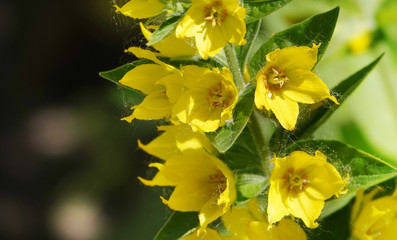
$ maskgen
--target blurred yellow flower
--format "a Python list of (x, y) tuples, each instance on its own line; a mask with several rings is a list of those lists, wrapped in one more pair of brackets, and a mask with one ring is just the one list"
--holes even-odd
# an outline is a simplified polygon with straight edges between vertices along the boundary
[(312, 48), (304, 46), (297, 47), (297, 46), (282, 48), (284, 49), (277, 49), (266, 55), (266, 64), (256, 75), (257, 84), (255, 94), (255, 104), (258, 109), (262, 109), (271, 110), (284, 128), (291, 131), (295, 128), (296, 123), (299, 112), (299, 107), (298, 102), (302, 103), (311, 104), (321, 101), (328, 98), (338, 104), (336, 98), (330, 95), (328, 87), (311, 71), (317, 60), (317, 51), (320, 45), (313, 44)]
[(244, 19), (246, 13), (246, 9), (239, 6), (239, 0), (192, 0), (192, 5), (188, 10), (183, 18), (179, 23), (176, 29), (176, 35), (178, 38), (191, 37), (195, 37), (197, 49), (202, 58), (207, 60), (208, 56), (212, 57), (218, 53), (226, 44), (228, 42), (235, 44), (242, 45), (247, 42), (243, 39), (246, 33), (246, 27)]
[(353, 207), (352, 216), (352, 236), (360, 240), (388, 240), (395, 239), (397, 235), (397, 186), (391, 196), (386, 196), (373, 200), (374, 195), (375, 196), (379, 189), (375, 189), (364, 197), (364, 190), (362, 189), (357, 192), (356, 199)]
[[(152, 45), (151, 46), (159, 52), (158, 56), (171, 58), (175, 57), (184, 56), (192, 56), (196, 54), (198, 50), (194, 46), (193, 39), (187, 39), (189, 38), (182, 39), (178, 39), (175, 35), (175, 31), (168, 36), (162, 40)], [(143, 34), (145, 38), (149, 41), (152, 34), (141, 22), (140, 27)], [(153, 27), (157, 29), (157, 26)]]
[(120, 12), (124, 15), (133, 18), (140, 19), (152, 17), (161, 14), (164, 10), (166, 6), (165, 4), (158, 0), (131, 0), (125, 4), (120, 8), (118, 5), (114, 5), (115, 9), (116, 7), (116, 12)]
[(349, 40), (348, 45), (349, 48), (351, 52), (358, 55), (366, 51), (370, 46), (372, 39), (372, 35), (371, 31), (367, 30), (368, 31), (365, 31), (360, 34), (356, 35)]
[(222, 68), (222, 71), (216, 68), (211, 70), (191, 65), (182, 67), (184, 83), (186, 89), (172, 109), (172, 115), (177, 117), (180, 122), (186, 123), (198, 128), (205, 132), (209, 132), (214, 131), (221, 126), (225, 125), (226, 121), (232, 119), (233, 115), (232, 114), (238, 99), (238, 92), (233, 80), (233, 76), (228, 68)]
[(319, 225), (315, 221), (319, 216), (324, 206), (324, 201), (334, 195), (338, 195), (347, 184), (347, 180), (343, 180), (341, 176), (334, 166), (326, 161), (326, 156), (319, 151), (315, 151), (315, 157), (301, 151), (294, 151), (289, 156), (282, 158), (273, 157), (272, 161), (275, 165), (269, 180), (270, 186), (268, 197), (268, 205), (267, 210), (269, 223), (272, 224), (279, 221), (285, 216), (290, 214), (296, 217), (301, 218), (307, 227), (314, 228)]
[(205, 232), (207, 225), (215, 220), (224, 214), (234, 202), (236, 197), (235, 178), (233, 174), (223, 162), (202, 149), (187, 149), (180, 154), (174, 155), (168, 159), (164, 159), (166, 163), (153, 163), (148, 166), (152, 167), (156, 167), (159, 171), (152, 180), (146, 180), (139, 178), (145, 185), (152, 186), (176, 186), (168, 201), (162, 198), (164, 203), (168, 205), (171, 209), (184, 212), (191, 211), (199, 211), (199, 220), (201, 228), (199, 230)]
[(198, 230), (195, 231), (189, 234), (178, 239), (179, 240), (223, 240), (223, 239), (216, 230), (208, 228), (207, 228), (206, 232), (200, 231), (202, 232), (198, 232)]
[(170, 117), (172, 107), (183, 91), (183, 82), (182, 73), (177, 69), (158, 60), (153, 52), (135, 47), (130, 47), (127, 51), (132, 53), (139, 58), (145, 58), (154, 62), (154, 64), (142, 64), (127, 72), (119, 82), (124, 85), (138, 90), (147, 95), (141, 103), (131, 108), (134, 109), (133, 113), (129, 116), (121, 119), (130, 122), (136, 118), (145, 120), (166, 118)]
[(245, 207), (234, 207), (224, 215), (222, 216), (222, 220), (226, 228), (231, 234), (232, 239), (247, 240), (284, 240), (286, 239), (303, 240), (307, 239), (305, 232), (296, 222), (288, 218), (283, 218), (278, 225), (268, 230), (269, 225), (266, 218), (261, 209), (256, 198), (253, 198), (247, 202)]
[(188, 149), (204, 149), (209, 152), (213, 151), (212, 145), (206, 136), (202, 131), (198, 130), (194, 131), (189, 125), (185, 124), (178, 125), (159, 126), (158, 131), (164, 131), (162, 134), (150, 142), (149, 144), (145, 145), (138, 141), (138, 146), (144, 150), (148, 153), (162, 159), (167, 159), (172, 156), (176, 154), (180, 154), (184, 151)]

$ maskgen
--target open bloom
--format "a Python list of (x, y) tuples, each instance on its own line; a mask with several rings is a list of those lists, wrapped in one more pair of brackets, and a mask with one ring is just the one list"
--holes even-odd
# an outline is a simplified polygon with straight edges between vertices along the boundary
[(233, 115), (233, 111), (238, 99), (238, 92), (233, 80), (232, 74), (228, 68), (223, 68), (221, 72), (216, 68), (212, 70), (191, 65), (182, 67), (184, 83), (186, 89), (173, 107), (172, 114), (178, 118), (180, 122), (186, 123), (198, 128), (205, 132), (215, 131), (219, 127), (225, 125), (226, 121), (232, 119)]
[(379, 189), (375, 189), (365, 196), (364, 195), (364, 190), (362, 189), (357, 192), (356, 199), (353, 207), (352, 216), (352, 235), (359, 240), (390, 240), (396, 238), (397, 230), (397, 186), (391, 196), (386, 196), (373, 200), (374, 195), (375, 196)]
[(150, 142), (149, 144), (145, 145), (138, 141), (138, 146), (144, 150), (148, 153), (162, 159), (167, 159), (172, 156), (176, 154), (180, 154), (184, 151), (190, 149), (204, 149), (209, 152), (213, 151), (212, 145), (206, 136), (202, 131), (198, 130), (194, 131), (189, 125), (185, 124), (161, 126), (157, 127), (159, 131), (164, 131), (162, 134)]
[(120, 8), (119, 6), (115, 5), (113, 6), (116, 8), (116, 12), (120, 12), (124, 15), (133, 18), (140, 19), (152, 17), (161, 14), (164, 10), (166, 6), (165, 4), (158, 0), (131, 0), (125, 4)]
[(236, 199), (235, 179), (233, 174), (223, 162), (202, 149), (188, 149), (165, 160), (165, 163), (153, 163), (148, 166), (156, 167), (159, 171), (152, 180), (146, 180), (139, 178), (145, 185), (152, 186), (176, 186), (168, 201), (162, 198), (164, 203), (168, 205), (171, 209), (184, 212), (189, 211), (199, 211), (200, 230), (204, 232), (208, 224), (215, 220), (225, 213)]
[(192, 0), (192, 5), (178, 25), (176, 29), (176, 35), (178, 38), (189, 37), (195, 37), (197, 49), (202, 58), (206, 59), (215, 55), (229, 42), (235, 44), (242, 45), (246, 43), (244, 39), (246, 31), (246, 27), (244, 19), (246, 12), (245, 8), (239, 6), (239, 0)]
[(270, 187), (268, 195), (268, 205), (267, 210), (269, 223), (272, 224), (279, 221), (285, 216), (290, 214), (294, 216), (302, 219), (306, 226), (313, 229), (319, 225), (315, 221), (319, 216), (324, 206), (324, 201), (329, 198), (340, 193), (347, 183), (347, 181), (342, 179), (341, 176), (334, 166), (326, 161), (326, 156), (319, 151), (316, 151), (314, 157), (302, 151), (295, 151), (289, 156), (282, 158), (273, 157), (272, 161), (275, 165), (270, 177)]
[(308, 104), (316, 103), (328, 98), (338, 104), (336, 98), (330, 95), (328, 87), (311, 71), (317, 60), (317, 51), (320, 45), (313, 44), (312, 48), (304, 46), (297, 47), (297, 46), (282, 48), (284, 49), (277, 49), (266, 55), (266, 64), (256, 75), (257, 84), (255, 94), (255, 104), (258, 109), (262, 109), (271, 110), (284, 128), (288, 130), (294, 130), (299, 112), (299, 107), (298, 102)]
[[(183, 38), (185, 39), (180, 39), (176, 38), (175, 31), (162, 40), (150, 46), (151, 46), (159, 52), (158, 56), (173, 58), (173, 57), (186, 56), (191, 56), (196, 54), (197, 50), (194, 46), (193, 39)], [(145, 38), (149, 41), (151, 37), (152, 33), (141, 23), (140, 24), (141, 31)], [(156, 28), (157, 26), (153, 27)]]
[(157, 59), (153, 52), (135, 47), (130, 47), (127, 51), (132, 53), (140, 58), (145, 58), (153, 61), (153, 64), (142, 64), (127, 72), (119, 82), (124, 85), (138, 90), (147, 95), (141, 103), (131, 108), (134, 109), (133, 113), (129, 116), (122, 119), (131, 122), (134, 118), (147, 120), (152, 119), (158, 119), (170, 117), (171, 113), (172, 107), (183, 91), (183, 83), (182, 73), (174, 67), (164, 63)]
[(225, 226), (234, 238), (232, 239), (247, 240), (287, 240), (285, 239), (303, 240), (307, 239), (305, 232), (296, 222), (288, 218), (283, 218), (278, 225), (268, 230), (269, 225), (266, 218), (261, 209), (256, 198), (255, 198), (248, 201), (245, 207), (234, 207), (224, 215), (222, 216), (222, 220)]

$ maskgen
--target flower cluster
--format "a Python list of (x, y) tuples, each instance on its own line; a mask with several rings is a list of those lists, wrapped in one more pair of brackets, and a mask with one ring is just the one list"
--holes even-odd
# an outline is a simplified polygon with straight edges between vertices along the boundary
[[(349, 181), (338, 170), (342, 160), (329, 158), (330, 147), (320, 149), (319, 143), (310, 149), (290, 144), (284, 148), (277, 148), (263, 138), (257, 117), (276, 119), (279, 134), (272, 135), (276, 139), (280, 135), (292, 138), (297, 124), (301, 109), (311, 110), (332, 104), (335, 108), (339, 103), (322, 80), (315, 74), (313, 69), (318, 61), (319, 52), (325, 44), (318, 39), (309, 40), (301, 45), (278, 46), (275, 41), (263, 44), (256, 54), (248, 54), (255, 47), (241, 47), (249, 41), (255, 41), (246, 36), (247, 28), (246, 17), (250, 15), (250, 22), (258, 10), (254, 6), (270, 3), (263, 1), (246, 3), (250, 10), (238, 0), (203, 0), (181, 1), (151, 0), (131, 0), (121, 7), (116, 6), (116, 11), (132, 18), (140, 19), (151, 18), (145, 23), (139, 23), (141, 31), (152, 51), (132, 46), (125, 51), (140, 58), (124, 72), (118, 82), (127, 89), (141, 92), (145, 96), (140, 103), (131, 107), (131, 113), (122, 119), (131, 123), (134, 119), (147, 120), (163, 120), (166, 124), (157, 128), (163, 133), (145, 145), (138, 140), (138, 147), (159, 159), (148, 166), (158, 170), (151, 179), (138, 178), (146, 186), (169, 186), (173, 189), (171, 194), (160, 198), (162, 202), (177, 212), (198, 212), (198, 225), (178, 237), (184, 240), (203, 239), (212, 240), (233, 239), (237, 240), (292, 239), (307, 240), (303, 225), (312, 229), (318, 227), (318, 221), (328, 198), (336, 201), (340, 194), (347, 193)], [(360, 213), (354, 220), (353, 234), (361, 239), (369, 239), (363, 235), (385, 234), (396, 225), (396, 208), (384, 209), (388, 202), (395, 204), (395, 195), (376, 200), (364, 200)], [(264, 179), (258, 188), (254, 179)], [(369, 216), (377, 217), (370, 223), (366, 220)], [(255, 73), (253, 80), (248, 76), (250, 71)], [(252, 152), (260, 152), (257, 159), (249, 159), (257, 156)], [(223, 225), (223, 231), (218, 231), (219, 224)], [(317, 104), (312, 109), (307, 104)], [(302, 30), (294, 30), (296, 35)], [(276, 45), (269, 50), (271, 43)]]

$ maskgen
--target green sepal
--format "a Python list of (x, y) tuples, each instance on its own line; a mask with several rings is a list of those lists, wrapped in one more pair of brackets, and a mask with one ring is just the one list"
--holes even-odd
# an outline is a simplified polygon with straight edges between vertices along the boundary
[(191, 230), (195, 228), (199, 225), (198, 214), (197, 212), (179, 212), (175, 211), (168, 219), (164, 226), (162, 227), (155, 237), (154, 240), (174, 240), (178, 239)]
[(300, 150), (313, 155), (317, 149), (327, 157), (327, 161), (334, 165), (341, 174), (343, 178), (347, 178), (349, 182), (346, 188), (349, 191), (338, 198), (335, 197), (327, 201), (319, 219), (325, 218), (335, 212), (347, 205), (354, 196), (358, 190), (362, 188), (366, 189), (379, 184), (390, 179), (397, 177), (397, 166), (393, 166), (386, 162), (374, 156), (357, 149), (353, 147), (337, 141), (329, 140), (307, 140), (303, 141), (299, 141), (289, 147), (286, 151), (287, 155), (293, 151)]
[(233, 120), (226, 123), (226, 125), (220, 128), (216, 131), (207, 133), (207, 136), (213, 145), (219, 152), (223, 153), (227, 151), (231, 147), (245, 127), (248, 121), (254, 105), (254, 99), (253, 95), (255, 89), (255, 85), (248, 85), (240, 95), (237, 103), (234, 110), (233, 115)]
[(120, 83), (119, 82), (126, 73), (136, 67), (142, 64), (149, 63), (150, 63), (150, 61), (143, 59), (142, 60), (138, 60), (131, 63), (128, 63), (109, 71), (101, 72), (99, 74), (101, 77), (115, 84), (122, 89), (123, 92), (127, 103), (131, 103), (134, 105), (138, 104), (143, 100), (146, 95), (139, 91), (131, 88)]
[(246, 23), (250, 23), (258, 20), (278, 9), (282, 7), (291, 1), (292, 0), (245, 0), (244, 2), (244, 6), (247, 10), (247, 14), (245, 20)]
[(258, 71), (264, 66), (266, 59), (266, 55), (278, 48), (283, 48), (291, 46), (305, 46), (312, 47), (313, 43), (317, 44), (322, 43), (318, 50), (317, 63), (320, 60), (324, 53), (333, 34), (336, 23), (339, 13), (339, 6), (329, 11), (312, 17), (287, 29), (276, 34), (262, 45), (252, 58), (249, 65), (250, 76), (255, 76)]
[(149, 45), (149, 46), (161, 41), (162, 40), (172, 33), (175, 29), (179, 21), (182, 16), (178, 15), (179, 16), (174, 16), (169, 19), (168, 19), (162, 23), (156, 31), (154, 31), (150, 38), (149, 42), (146, 44)]
[(270, 141), (271, 150), (277, 153), (282, 152), (286, 147), (299, 139), (302, 139), (310, 137), (314, 131), (326, 121), (342, 104), (360, 84), (371, 70), (373, 69), (383, 56), (383, 54), (366, 66), (341, 82), (330, 91), (335, 94), (340, 106), (328, 100), (324, 101), (325, 105), (319, 107), (314, 109), (306, 109), (302, 117), (298, 118), (296, 126), (293, 131), (288, 131), (280, 127), (277, 128)]

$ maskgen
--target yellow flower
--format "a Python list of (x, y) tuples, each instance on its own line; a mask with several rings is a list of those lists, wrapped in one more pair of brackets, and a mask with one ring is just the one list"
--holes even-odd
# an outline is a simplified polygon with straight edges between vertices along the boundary
[[(181, 56), (191, 56), (196, 54), (197, 53), (197, 49), (193, 46), (193, 39), (180, 39), (176, 38), (175, 33), (175, 31), (168, 36), (159, 42), (156, 43), (152, 45), (151, 46), (155, 49), (160, 52), (157, 56), (167, 57), (171, 58)], [(140, 27), (143, 34), (145, 38), (149, 41), (152, 34), (142, 23), (140, 23)], [(156, 25), (155, 28), (157, 27)]]
[(171, 113), (172, 107), (183, 91), (183, 82), (182, 73), (173, 67), (158, 60), (152, 52), (135, 47), (130, 47), (127, 51), (132, 53), (140, 58), (145, 58), (153, 61), (155, 64), (142, 64), (127, 72), (119, 82), (124, 85), (138, 90), (147, 95), (140, 104), (132, 107), (134, 110), (131, 115), (122, 119), (130, 122), (134, 119), (158, 119), (170, 117)]
[(206, 232), (195, 230), (195, 231), (189, 234), (178, 239), (179, 240), (222, 240), (222, 238), (217, 231), (213, 229), (207, 228)]
[(352, 225), (353, 223), (352, 235), (359, 240), (390, 240), (396, 238), (397, 230), (397, 187), (391, 196), (386, 196), (373, 200), (372, 199), (379, 190), (375, 189), (367, 195), (365, 197), (363, 188), (357, 192), (356, 200), (353, 207), (352, 216)]
[(176, 35), (178, 38), (189, 37), (195, 37), (197, 49), (202, 58), (206, 59), (215, 55), (229, 42), (235, 44), (242, 45), (246, 43), (244, 39), (246, 31), (246, 26), (244, 20), (246, 12), (245, 8), (239, 7), (239, 0), (192, 0), (192, 5), (178, 25), (176, 29)]
[(238, 92), (233, 80), (232, 74), (228, 68), (223, 68), (221, 73), (217, 68), (211, 70), (190, 65), (182, 68), (184, 80), (184, 84), (186, 88), (185, 92), (181, 96), (173, 108), (172, 114), (178, 118), (181, 122), (189, 124), (200, 129), (205, 132), (215, 131), (219, 127), (225, 125), (226, 121), (232, 119), (233, 115), (232, 114), (238, 99)]
[(232, 239), (247, 240), (283, 240), (287, 239), (302, 240), (307, 240), (306, 235), (304, 231), (297, 223), (292, 220), (287, 218), (283, 218), (278, 225), (268, 230), (269, 225), (258, 203), (256, 198), (255, 198), (248, 201), (245, 207), (234, 207), (224, 215), (222, 216), (222, 220), (225, 226), (234, 238)]
[(158, 0), (131, 0), (128, 2), (120, 8), (119, 6), (115, 5), (113, 6), (116, 8), (116, 12), (120, 12), (124, 15), (133, 18), (140, 19), (152, 17), (161, 14), (164, 10), (166, 6), (165, 4)]
[(328, 98), (338, 104), (336, 98), (330, 95), (328, 87), (311, 70), (314, 66), (317, 60), (317, 51), (320, 45), (313, 44), (312, 48), (304, 46), (297, 47), (297, 46), (282, 48), (284, 49), (277, 49), (266, 56), (267, 63), (256, 75), (257, 84), (255, 94), (255, 104), (258, 109), (262, 109), (271, 110), (284, 128), (291, 131), (295, 128), (296, 123), (299, 111), (299, 107), (298, 102), (308, 104), (316, 103)]
[(200, 230), (205, 231), (207, 225), (215, 220), (225, 213), (236, 199), (235, 178), (233, 174), (223, 162), (202, 149), (188, 149), (165, 160), (165, 163), (153, 163), (148, 166), (156, 167), (159, 171), (152, 180), (146, 180), (139, 178), (145, 185), (152, 186), (176, 186), (168, 201), (162, 198), (164, 203), (168, 205), (171, 209), (184, 212), (189, 211), (199, 211), (199, 221), (201, 226)]
[(347, 180), (342, 180), (341, 176), (334, 166), (326, 161), (326, 156), (317, 150), (314, 157), (302, 151), (295, 151), (289, 156), (282, 158), (273, 157), (272, 161), (275, 165), (269, 180), (270, 186), (268, 197), (268, 205), (267, 210), (269, 223), (272, 224), (279, 221), (285, 216), (290, 214), (294, 216), (302, 219), (306, 226), (313, 229), (319, 225), (315, 221), (319, 216), (324, 206), (324, 201), (334, 195), (338, 195), (347, 184)]
[(161, 135), (156, 138), (146, 145), (143, 145), (139, 140), (137, 145), (148, 153), (162, 159), (167, 159), (172, 156), (176, 154), (180, 154), (184, 151), (188, 149), (204, 149), (210, 152), (213, 151), (212, 145), (204, 133), (198, 130), (194, 131), (189, 125), (184, 124), (176, 125), (162, 126), (158, 127), (158, 131), (165, 131)]
[(348, 45), (349, 48), (351, 52), (358, 55), (365, 52), (370, 47), (372, 35), (371, 31), (367, 30), (358, 35), (354, 36), (353, 38), (349, 40)]

